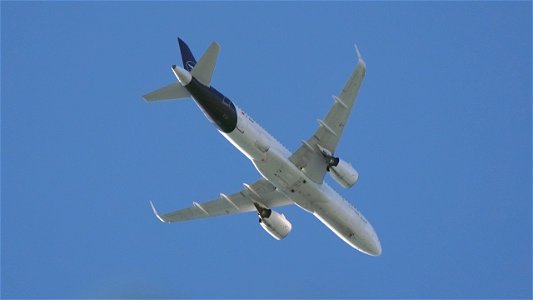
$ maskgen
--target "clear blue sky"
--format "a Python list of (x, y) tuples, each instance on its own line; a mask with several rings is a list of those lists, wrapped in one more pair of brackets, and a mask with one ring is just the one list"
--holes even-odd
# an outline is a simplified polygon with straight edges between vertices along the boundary
[[(34, 2), (1, 2), (1, 298), (106, 298), (110, 297), (233, 298), (523, 298), (532, 296), (532, 105), (532, 2), (338, 2), (334, 3), (154, 2)], [(153, 199), (164, 212), (240, 190), (243, 182), (253, 182), (259, 176), (249, 161), (220, 136), (191, 100), (156, 103), (143, 102), (141, 95), (176, 80), (169, 67), (181, 61), (175, 37), (181, 36), (199, 57), (213, 39), (222, 45), (213, 84), (293, 151), (312, 134), (332, 103), (331, 96), (339, 93), (356, 63), (355, 42), (367, 61), (367, 75), (337, 153), (360, 171), (360, 182), (349, 191), (330, 183), (369, 218), (381, 238), (383, 255), (371, 258), (350, 248), (312, 216), (296, 207), (280, 208), (293, 224), (293, 231), (284, 241), (275, 241), (259, 227), (254, 213), (171, 225), (160, 223), (152, 214), (148, 201)]]

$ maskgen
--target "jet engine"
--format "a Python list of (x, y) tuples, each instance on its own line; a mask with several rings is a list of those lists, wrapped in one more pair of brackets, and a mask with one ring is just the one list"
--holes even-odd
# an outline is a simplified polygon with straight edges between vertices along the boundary
[(331, 175), (341, 186), (345, 188), (349, 188), (353, 186), (357, 182), (359, 174), (353, 167), (352, 165), (341, 159), (337, 158), (338, 162), (337, 164), (328, 166)]
[(290, 232), (292, 228), (291, 224), (284, 215), (270, 209), (264, 208), (254, 203), (258, 211), (259, 221), (261, 227), (273, 237), (277, 240), (280, 240), (286, 237)]

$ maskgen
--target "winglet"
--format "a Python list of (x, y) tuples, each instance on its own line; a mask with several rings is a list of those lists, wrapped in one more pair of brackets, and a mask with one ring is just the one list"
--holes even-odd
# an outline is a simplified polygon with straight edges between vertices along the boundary
[(362, 57), (357, 45), (358, 44), (355, 44), (355, 48), (357, 55), (358, 59), (361, 60), (362, 60)]
[(366, 74), (366, 63), (362, 57), (362, 56), (356, 43), (355, 45), (355, 49), (357, 54), (358, 60), (358, 65), (361, 65), (363, 69), (363, 77), (365, 72)]
[(155, 215), (161, 222), (166, 223), (167, 223), (161, 216), (156, 209), (152, 201), (150, 201), (151, 209), (152, 207), (153, 212)]

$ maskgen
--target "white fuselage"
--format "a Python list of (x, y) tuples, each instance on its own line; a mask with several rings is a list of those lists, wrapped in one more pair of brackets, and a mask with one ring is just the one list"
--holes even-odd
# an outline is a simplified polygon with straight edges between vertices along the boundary
[(219, 132), (246, 156), (250, 159), (260, 174), (280, 191), (300, 207), (314, 215), (337, 235), (352, 247), (370, 255), (381, 255), (381, 249), (380, 242), (373, 228), (363, 215), (329, 186), (325, 182), (318, 184), (312, 181), (288, 159), (292, 154), (242, 110), (236, 107), (238, 117), (237, 128), (230, 133)]

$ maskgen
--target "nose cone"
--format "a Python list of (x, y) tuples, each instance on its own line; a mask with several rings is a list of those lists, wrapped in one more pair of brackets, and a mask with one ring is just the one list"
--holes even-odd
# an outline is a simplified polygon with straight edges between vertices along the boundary
[(370, 255), (373, 256), (380, 256), (382, 252), (382, 249), (380, 241), (376, 233), (372, 227), (371, 226), (368, 228), (365, 246), (365, 252)]
[(172, 66), (172, 70), (177, 78), (181, 85), (184, 86), (188, 85), (191, 81), (192, 79), (192, 75), (186, 70), (178, 66), (174, 65)]
[(371, 256), (380, 256), (382, 252), (382, 248), (379, 239), (376, 234), (374, 230), (370, 227), (367, 231), (361, 232), (357, 235), (350, 236), (350, 239), (344, 239), (348, 244), (359, 251)]
[(370, 243), (369, 243), (367, 251), (368, 254), (374, 256), (380, 256), (382, 252), (382, 250), (381, 245), (379, 239), (378, 240), (377, 237)]

